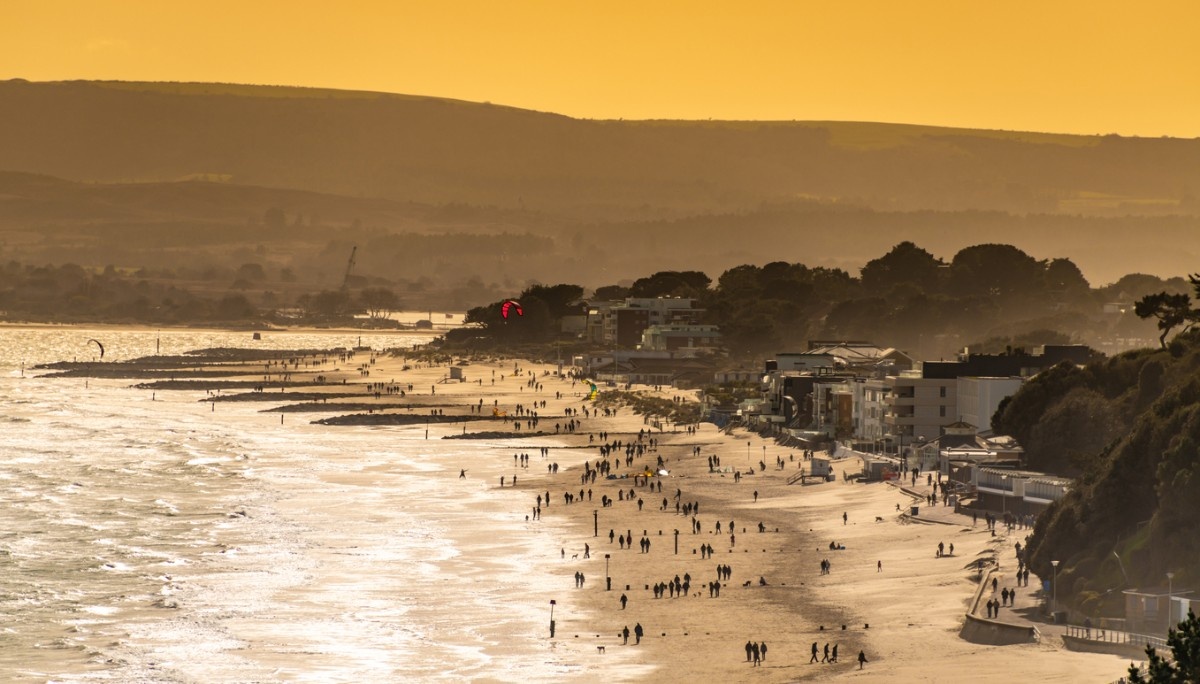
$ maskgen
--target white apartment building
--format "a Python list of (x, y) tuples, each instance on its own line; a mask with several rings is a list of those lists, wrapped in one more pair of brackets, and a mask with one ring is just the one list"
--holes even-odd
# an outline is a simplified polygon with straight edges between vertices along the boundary
[(957, 421), (957, 378), (923, 378), (916, 372), (908, 372), (897, 376), (889, 376), (886, 380), (891, 382), (891, 390), (885, 400), (886, 410), (884, 420), (885, 428), (898, 442), (905, 446), (912, 443), (935, 438), (941, 434), (942, 427)]
[(978, 432), (988, 432), (991, 428), (991, 419), (1002, 401), (1016, 392), (1022, 385), (1023, 379), (1019, 377), (958, 377), (957, 382), (957, 420), (976, 426)]

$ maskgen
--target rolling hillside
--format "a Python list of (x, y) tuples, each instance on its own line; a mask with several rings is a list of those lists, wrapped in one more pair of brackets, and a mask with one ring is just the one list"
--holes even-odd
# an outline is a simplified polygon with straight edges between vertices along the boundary
[(31, 83), (17, 80), (0, 84), (0, 170), (46, 174), (76, 181), (159, 182), (200, 178), (249, 185), (432, 204), (457, 203), (533, 209), (585, 221), (658, 218), (753, 209), (764, 203), (802, 199), (856, 204), (879, 210), (988, 210), (1101, 215), (1199, 213), (1200, 207), (1200, 140), (1072, 136), (863, 123), (813, 122), (753, 122), (593, 121), (490, 105), (432, 98), (310, 89), (204, 84), (157, 84), (86, 82)]

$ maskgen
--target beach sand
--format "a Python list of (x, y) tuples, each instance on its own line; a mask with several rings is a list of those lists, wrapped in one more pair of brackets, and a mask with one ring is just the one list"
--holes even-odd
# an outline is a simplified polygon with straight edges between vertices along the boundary
[[(515, 453), (529, 454), (529, 468), (512, 463), (497, 464), (510, 494), (514, 474), (528, 506), (512, 514), (532, 516), (538, 494), (550, 493), (539, 520), (529, 520), (529, 530), (545, 548), (541, 561), (554, 570), (558, 587), (537, 587), (539, 598), (554, 588), (556, 635), (542, 634), (547, 657), (605, 680), (728, 681), (789, 681), (840, 676), (865, 681), (1112, 681), (1124, 674), (1128, 661), (1120, 657), (1072, 652), (1053, 642), (1012, 646), (982, 646), (959, 639), (958, 633), (976, 589), (971, 562), (1023, 537), (1027, 531), (993, 536), (963, 515), (959, 524), (916, 524), (902, 517), (913, 499), (893, 485), (844, 481), (843, 473), (861, 470), (857, 458), (837, 462), (835, 482), (787, 485), (787, 479), (799, 471), (804, 454), (738, 429), (726, 435), (710, 424), (659, 431), (624, 406), (612, 418), (581, 415), (592, 408), (583, 385), (553, 376), (556, 366), (508, 360), (463, 365), (466, 382), (445, 382), (450, 368), (397, 357), (358, 355), (334, 368), (294, 369), (292, 378), (319, 371), (329, 379), (328, 392), (363, 391), (363, 402), (378, 402), (378, 413), (419, 416), (436, 410), (470, 420), (430, 425), (430, 438), (487, 433), (489, 445), (501, 439)], [(597, 463), (602, 431), (610, 442), (635, 443), (645, 429), (658, 445), (626, 467), (623, 447), (608, 457), (621, 463), (614, 473), (631, 477), (581, 484), (585, 462)], [(650, 586), (689, 574), (692, 580), (689, 596), (655, 598)], [(837, 664), (809, 664), (813, 642), (839, 646)], [(609, 531), (651, 541), (648, 554), (609, 541)], [(746, 661), (746, 641), (765, 642), (770, 650), (759, 668)], [(655, 468), (659, 456), (669, 474), (636, 487), (632, 474)], [(708, 590), (718, 565), (731, 566), (732, 577), (713, 598)], [(403, 398), (384, 392), (377, 398), (361, 384), (394, 382), (406, 391)], [(527, 417), (515, 415), (517, 405), (531, 406), (545, 400), (533, 435)], [(675, 512), (676, 491), (682, 504), (698, 503), (699, 534), (693, 531), (692, 517)], [(580, 410), (576, 432), (554, 431), (568, 408)], [(481, 401), (485, 418), (495, 408), (509, 413), (504, 419), (484, 420), (468, 407)], [(954, 556), (935, 557), (938, 542), (954, 543)], [(694, 398), (694, 393), (665, 388), (658, 396)], [(708, 457), (719, 456), (722, 472), (709, 472)], [(641, 623), (646, 636), (635, 646), (632, 630)], [(702, 559), (701, 544), (713, 546), (713, 558)], [(869, 660), (860, 671), (856, 658), (861, 649)], [(831, 561), (830, 574), (819, 572), (822, 558)], [(619, 634), (626, 625), (631, 630), (628, 646)], [(563, 503), (566, 491), (575, 494), (577, 503)], [(606, 555), (612, 590), (605, 589)], [(615, 499), (609, 508), (600, 505), (602, 495)], [(466, 466), (468, 478), (479, 478), (478, 470)], [(458, 470), (448, 469), (445, 478), (459, 479)], [(730, 540), (729, 522), (734, 521), (736, 540)], [(577, 587), (576, 573), (584, 573), (583, 588)], [(498, 477), (485, 484), (500, 489)], [(829, 550), (831, 540), (846, 549)], [(401, 401), (406, 408), (383, 408)], [(734, 470), (746, 473), (735, 483)]]

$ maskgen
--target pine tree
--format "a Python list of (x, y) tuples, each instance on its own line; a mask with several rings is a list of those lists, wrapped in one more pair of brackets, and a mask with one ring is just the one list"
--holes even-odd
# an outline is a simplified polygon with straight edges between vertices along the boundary
[(1145, 676), (1136, 665), (1130, 665), (1128, 680), (1131, 684), (1182, 684), (1200, 681), (1200, 619), (1189, 609), (1188, 617), (1175, 629), (1169, 630), (1167, 644), (1171, 651), (1171, 658), (1160, 657), (1154, 648), (1147, 644), (1146, 651), (1148, 661)]

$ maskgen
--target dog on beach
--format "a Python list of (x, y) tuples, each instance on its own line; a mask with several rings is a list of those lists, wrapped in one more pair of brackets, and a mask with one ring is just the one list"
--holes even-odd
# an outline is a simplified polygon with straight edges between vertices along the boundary
[(875, 519), (876, 522), (884, 522), (884, 518), (881, 516), (876, 516)]
[(605, 646), (597, 646), (598, 652), (598, 654), (602, 654), (606, 653)]

